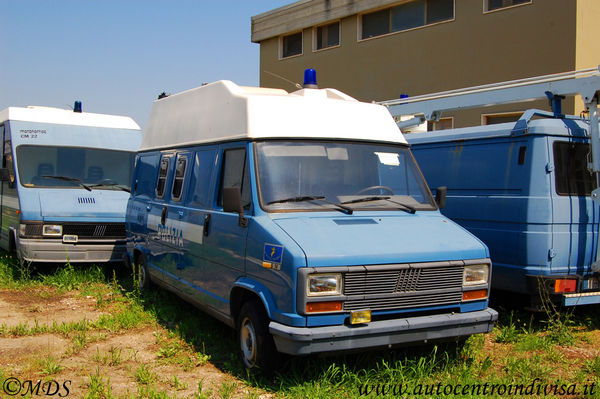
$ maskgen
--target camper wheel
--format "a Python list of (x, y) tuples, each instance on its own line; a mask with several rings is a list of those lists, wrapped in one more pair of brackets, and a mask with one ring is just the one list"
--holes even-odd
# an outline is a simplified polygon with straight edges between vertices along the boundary
[(236, 321), (236, 329), (239, 348), (239, 354), (244, 365), (248, 370), (258, 374), (269, 375), (275, 370), (278, 357), (273, 338), (268, 331), (268, 322), (266, 313), (262, 305), (259, 301), (256, 300), (245, 303), (242, 307)]

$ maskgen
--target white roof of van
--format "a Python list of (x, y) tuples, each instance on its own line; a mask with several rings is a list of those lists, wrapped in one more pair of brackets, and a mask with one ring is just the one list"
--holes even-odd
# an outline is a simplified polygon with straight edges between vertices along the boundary
[(139, 126), (131, 117), (112, 115), (91, 113), (85, 112), (80, 113), (58, 108), (38, 106), (30, 106), (25, 108), (21, 107), (10, 107), (0, 111), (0, 123), (8, 120), (69, 125), (86, 126), (109, 128), (115, 128), (136, 130), (140, 130)]
[(407, 143), (387, 109), (380, 105), (360, 102), (334, 89), (303, 89), (289, 94), (283, 90), (239, 86), (230, 81), (223, 80), (157, 100), (153, 104), (150, 119), (144, 134), (140, 151), (200, 144), (213, 142), (246, 139), (277, 138), (338, 139), (376, 141), (391, 143)]

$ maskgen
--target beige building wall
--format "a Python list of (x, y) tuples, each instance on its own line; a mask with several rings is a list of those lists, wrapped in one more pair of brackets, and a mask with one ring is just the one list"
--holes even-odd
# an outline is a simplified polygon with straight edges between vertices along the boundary
[[(455, 19), (410, 30), (359, 41), (359, 16), (355, 14), (341, 18), (341, 44), (337, 47), (313, 52), (313, 25), (303, 28), (303, 54), (285, 59), (279, 57), (279, 36), (260, 40), (260, 86), (294, 90), (293, 85), (270, 74), (274, 73), (295, 82), (302, 83), (304, 68), (316, 68), (319, 86), (336, 88), (360, 100), (375, 101), (398, 98), (402, 92), (410, 96), (489, 83), (567, 71), (599, 64), (600, 52), (587, 50), (599, 46), (592, 38), (595, 21), (600, 14), (600, 0), (535, 0), (531, 3), (484, 13), (484, 0), (455, 0)], [(533, 103), (487, 108), (483, 110), (464, 111), (455, 115), (454, 127), (481, 124), (481, 114), (516, 111), (534, 107), (548, 109), (546, 100)], [(563, 112), (574, 113), (574, 102), (571, 98), (563, 104)], [(359, 0), (342, 0), (348, 3), (366, 3)]]

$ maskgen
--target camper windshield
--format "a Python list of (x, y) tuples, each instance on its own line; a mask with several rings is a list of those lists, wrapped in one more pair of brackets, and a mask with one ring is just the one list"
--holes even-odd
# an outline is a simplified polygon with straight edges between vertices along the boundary
[(82, 188), (82, 184), (93, 189), (121, 190), (128, 191), (130, 186), (133, 161), (135, 154), (130, 152), (100, 149), (65, 147), (22, 145), (16, 149), (16, 162), (21, 184), (26, 187), (43, 187)]
[(348, 207), (355, 211), (379, 209), (394, 210), (403, 210), (411, 213), (417, 210), (435, 210), (436, 206), (430, 193), (409, 149), (402, 146), (369, 144), (365, 143), (274, 141), (256, 143), (257, 166), (259, 181), (259, 190), (262, 208), (270, 211), (307, 210), (339, 210), (336, 204)]

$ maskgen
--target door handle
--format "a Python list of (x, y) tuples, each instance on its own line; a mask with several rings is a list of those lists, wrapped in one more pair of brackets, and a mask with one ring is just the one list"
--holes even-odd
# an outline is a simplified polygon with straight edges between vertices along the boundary
[(167, 210), (167, 206), (165, 206), (162, 211), (161, 216), (161, 224), (164, 226), (166, 223)]
[(205, 217), (203, 227), (203, 235), (206, 237), (208, 237), (209, 233), (210, 223), (211, 218), (211, 214), (206, 214)]

